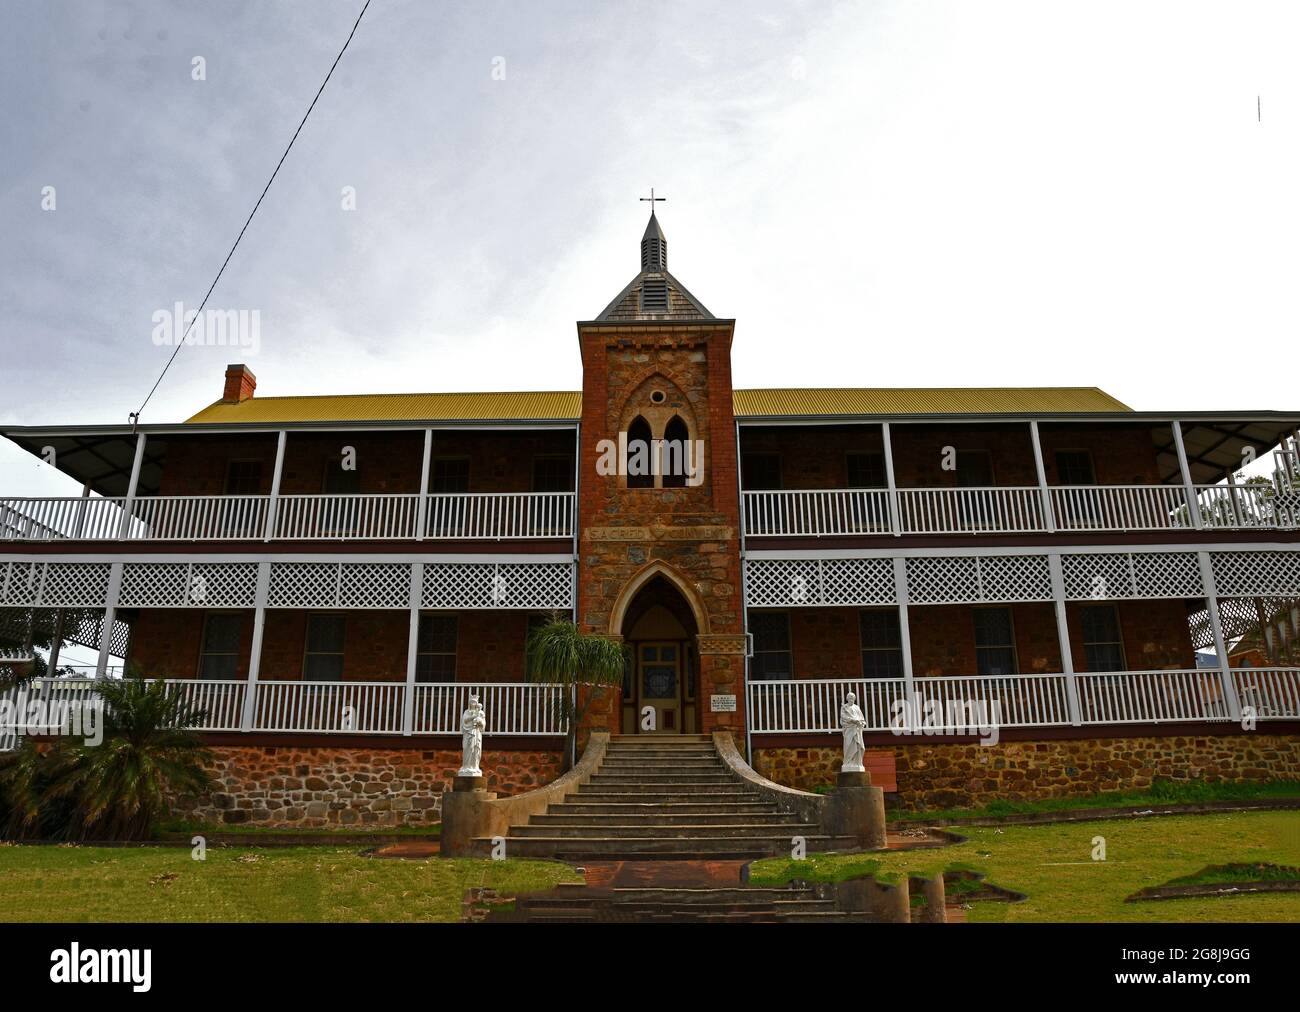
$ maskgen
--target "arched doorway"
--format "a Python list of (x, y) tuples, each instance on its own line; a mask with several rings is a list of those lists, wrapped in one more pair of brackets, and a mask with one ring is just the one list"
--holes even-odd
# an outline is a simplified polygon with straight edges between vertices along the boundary
[[(694, 610), (674, 581), (661, 571), (646, 574), (622, 609), (619, 632), (628, 648), (628, 667), (624, 680), (621, 730), (625, 733), (695, 733), (699, 726), (697, 703), (699, 663), (696, 638), (700, 630)], [(653, 721), (645, 721), (646, 707), (653, 711)]]

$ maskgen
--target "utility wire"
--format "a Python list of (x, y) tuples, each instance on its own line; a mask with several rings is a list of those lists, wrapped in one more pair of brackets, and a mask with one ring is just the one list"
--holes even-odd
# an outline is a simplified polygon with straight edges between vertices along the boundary
[(164, 378), (185, 342), (193, 325), (201, 316), (208, 300), (223, 274), (251, 222), (312, 111), (351, 42), (371, 1), (366, 1), (343, 46), (336, 57), (279, 160), (203, 299), (197, 311), (148, 394), (136, 412), (129, 414), (134, 432), (143, 411)]

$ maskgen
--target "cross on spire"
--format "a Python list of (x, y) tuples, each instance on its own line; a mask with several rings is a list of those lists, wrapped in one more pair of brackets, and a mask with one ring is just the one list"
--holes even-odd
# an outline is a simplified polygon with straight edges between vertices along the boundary
[(666, 198), (659, 198), (654, 195), (654, 188), (651, 186), (651, 196), (648, 198), (638, 198), (642, 202), (650, 202), (652, 206), (651, 209), (653, 216), (654, 212), (654, 203), (666, 201)]

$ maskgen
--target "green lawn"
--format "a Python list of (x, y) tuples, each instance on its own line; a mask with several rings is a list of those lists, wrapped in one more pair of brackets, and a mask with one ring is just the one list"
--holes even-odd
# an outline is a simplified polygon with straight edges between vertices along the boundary
[(356, 848), (209, 848), (206, 861), (193, 861), (188, 847), (122, 848), (0, 845), (0, 921), (458, 921), (464, 890), (477, 885), (503, 890), (544, 890), (564, 881), (580, 881), (580, 877), (564, 865), (545, 861), (452, 859), (405, 860), (362, 857)]
[[(482, 885), (504, 892), (545, 890), (562, 881), (580, 881), (571, 869), (553, 862), (456, 859), (405, 860), (365, 858), (353, 847), (209, 848), (206, 862), (192, 861), (188, 847), (121, 848), (0, 845), (0, 921), (457, 921), (465, 889)], [(877, 858), (883, 871), (899, 874), (962, 865), (987, 874), (988, 881), (1029, 895), (1025, 903), (978, 902), (968, 914), (971, 921), (1300, 921), (1300, 895), (1279, 894), (1124, 904), (1125, 896), (1216, 865), (1240, 863), (1300, 864), (1300, 812), (1254, 812), (1051, 825), (963, 828), (969, 842), (944, 849), (875, 855), (813, 856), (808, 862), (766, 861), (755, 864), (753, 879), (829, 875)], [(1106, 837), (1106, 861), (1092, 861), (1093, 837)]]
[[(969, 842), (940, 850), (876, 854), (885, 873), (926, 872), (958, 864), (985, 873), (991, 883), (1029, 895), (1024, 903), (979, 902), (967, 913), (970, 921), (1300, 921), (1300, 893), (1125, 903), (1125, 897), (1145, 887), (1161, 885), (1181, 876), (1194, 875), (1209, 865), (1264, 862), (1291, 866), (1300, 862), (1300, 812), (1251, 812), (1030, 826), (961, 827)], [(777, 858), (755, 864), (750, 881), (782, 881), (791, 876), (835, 878), (838, 869), (863, 862), (864, 855), (813, 855), (801, 864)], [(1105, 837), (1106, 861), (1091, 859), (1095, 836)]]

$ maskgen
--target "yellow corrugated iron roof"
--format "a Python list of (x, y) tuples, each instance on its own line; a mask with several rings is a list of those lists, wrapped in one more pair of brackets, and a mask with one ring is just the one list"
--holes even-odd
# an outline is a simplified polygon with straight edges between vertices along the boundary
[(263, 423), (341, 421), (397, 421), (401, 420), (466, 421), (492, 420), (503, 421), (576, 420), (581, 413), (581, 393), (565, 392), (485, 392), (339, 395), (273, 397), (254, 397), (239, 403), (215, 402), (188, 419), (188, 423)]
[(739, 417), (766, 417), (864, 415), (991, 414), (1033, 414), (1110, 412), (1131, 410), (1128, 406), (1095, 387), (1035, 387), (1025, 388), (779, 388), (734, 391), (734, 412)]
[[(818, 417), (880, 415), (1096, 413), (1132, 410), (1121, 402), (1095, 387), (1049, 387), (1045, 388), (781, 388), (734, 390), (733, 409), (739, 417)], [(582, 397), (577, 391), (433, 393), (255, 397), (237, 404), (217, 401), (186, 420), (191, 423), (268, 423), (425, 420), (436, 421), (566, 421), (580, 418)]]

